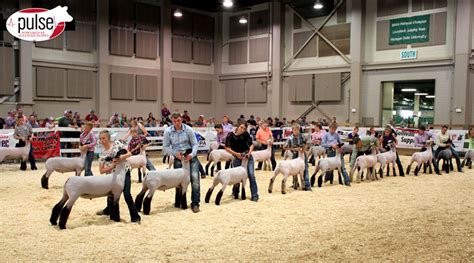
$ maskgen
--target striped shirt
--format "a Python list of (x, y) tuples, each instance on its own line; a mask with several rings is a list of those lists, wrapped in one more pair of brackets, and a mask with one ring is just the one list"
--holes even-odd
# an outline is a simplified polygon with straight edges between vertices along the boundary
[(195, 136), (194, 131), (191, 127), (183, 123), (180, 130), (176, 130), (174, 125), (167, 128), (164, 133), (163, 143), (163, 147), (164, 151), (168, 154), (176, 155), (178, 151), (183, 152), (189, 149), (192, 149), (191, 157), (195, 157), (197, 153), (198, 145), (197, 140)]
[(93, 152), (95, 151), (95, 147), (97, 143), (97, 139), (95, 135), (91, 132), (85, 133), (84, 131), (80, 136), (80, 143), (83, 145), (89, 144), (88, 150), (89, 152)]

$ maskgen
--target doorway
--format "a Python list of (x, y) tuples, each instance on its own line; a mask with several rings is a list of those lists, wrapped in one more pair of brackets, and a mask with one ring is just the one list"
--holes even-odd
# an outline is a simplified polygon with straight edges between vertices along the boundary
[(395, 126), (411, 128), (418, 128), (423, 125), (434, 124), (434, 111), (435, 89), (435, 80), (411, 80), (409, 81), (398, 81), (382, 82), (382, 124), (385, 125), (392, 122)]

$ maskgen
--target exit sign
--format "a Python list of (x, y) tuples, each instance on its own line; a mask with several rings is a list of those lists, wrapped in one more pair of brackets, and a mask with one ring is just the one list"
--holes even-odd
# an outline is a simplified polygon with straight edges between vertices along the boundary
[(404, 50), (400, 51), (400, 60), (407, 60), (416, 59), (417, 57), (417, 50), (413, 49), (408, 49), (410, 50)]

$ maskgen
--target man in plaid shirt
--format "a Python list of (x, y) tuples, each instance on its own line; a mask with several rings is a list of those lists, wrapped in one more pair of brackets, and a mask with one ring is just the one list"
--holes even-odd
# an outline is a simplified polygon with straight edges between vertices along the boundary
[[(140, 154), (140, 150), (142, 146), (147, 147), (150, 143), (144, 135), (139, 135), (137, 129), (131, 129), (130, 131), (132, 137), (128, 145), (128, 150), (133, 154), (131, 155), (136, 155)], [(155, 168), (147, 156), (147, 162), (146, 166), (147, 170), (155, 170)]]
[[(167, 128), (164, 133), (163, 144), (164, 153), (175, 156), (174, 163), (174, 168), (181, 168), (182, 164), (181, 162), (183, 158), (190, 162), (191, 182), (192, 191), (191, 196), (192, 203), (191, 204), (191, 208), (194, 213), (199, 212), (200, 194), (199, 163), (197, 156), (198, 143), (193, 129), (189, 126), (182, 123), (183, 121), (180, 113), (176, 112), (171, 115), (173, 125)], [(184, 157), (183, 153), (190, 149), (192, 150), (191, 154)]]

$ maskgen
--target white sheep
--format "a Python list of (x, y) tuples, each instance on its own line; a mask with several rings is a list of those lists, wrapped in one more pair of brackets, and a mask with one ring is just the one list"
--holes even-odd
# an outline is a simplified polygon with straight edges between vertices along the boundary
[(474, 150), (468, 150), (465, 155), (462, 163), (462, 168), (464, 165), (468, 166), (469, 169), (472, 169), (472, 162), (474, 158)]
[(133, 172), (133, 169), (138, 169), (138, 182), (142, 182), (142, 169), (144, 175), (146, 172), (146, 168), (147, 160), (145, 146), (140, 147), (140, 154), (136, 155), (130, 156), (127, 160), (129, 163), (132, 170)]
[(326, 150), (323, 146), (319, 146), (315, 145), (310, 148), (308, 156), (308, 160), (311, 159), (312, 159), (312, 163), (314, 167), (316, 160), (316, 158), (320, 158), (321, 159), (322, 157), (326, 157)]
[[(61, 200), (53, 207), (50, 221), (52, 225), (57, 225), (58, 218), (59, 216), (59, 229), (65, 229), (67, 221), (73, 205), (79, 197), (87, 199), (91, 199), (106, 196), (108, 197), (108, 203), (111, 204), (111, 210), (110, 219), (119, 222), (120, 220), (119, 207), (119, 200), (124, 187), (126, 169), (125, 160), (117, 163), (115, 170), (110, 174), (102, 176), (85, 176), (87, 177), (73, 176), (68, 178), (64, 185), (63, 196)], [(123, 149), (118, 151), (115, 158), (120, 158), (120, 156), (127, 153), (127, 151)]]
[(49, 158), (45, 163), (46, 172), (43, 175), (41, 179), (41, 184), (42, 188), (47, 189), (49, 188), (49, 177), (54, 171), (62, 173), (71, 172), (75, 172), (75, 176), (80, 176), (82, 171), (84, 170), (84, 166), (87, 153), (87, 151), (83, 151), (79, 157), (68, 158), (66, 157), (59, 157)]
[(360, 168), (360, 170), (358, 173), (358, 178), (357, 183), (361, 183), (361, 178), (363, 177), (364, 169), (367, 169), (367, 179), (371, 178), (373, 174), (376, 180), (376, 176), (377, 178), (376, 171), (374, 174), (373, 171), (377, 163), (377, 149), (375, 146), (371, 146), (371, 154), (357, 157), (357, 158), (353, 167), (351, 170), (350, 175), (350, 181), (353, 182), (353, 175), (356, 169)]
[(395, 169), (397, 157), (396, 148), (391, 143), (390, 150), (383, 153), (381, 153), (377, 154), (377, 161), (380, 165), (379, 172), (381, 178), (383, 178), (383, 172), (385, 168), (386, 166), (387, 168), (387, 174), (385, 175), (389, 176), (390, 170), (390, 164), (392, 164), (393, 175), (396, 176), (396, 169)]
[[(175, 207), (180, 207), (183, 209), (187, 209), (187, 205), (186, 194), (188, 186), (190, 183), (191, 174), (190, 173), (190, 161), (185, 160), (185, 156), (191, 153), (191, 151), (187, 151), (183, 156), (182, 163), (182, 168), (174, 169), (148, 171), (144, 179), (141, 192), (136, 196), (135, 201), (136, 210), (140, 212), (143, 204), (143, 212), (146, 216), (150, 214), (152, 198), (156, 190), (162, 190), (164, 191), (172, 188), (176, 188), (175, 203)], [(147, 191), (148, 195), (144, 198)]]
[(1, 148), (0, 153), (0, 163), (7, 159), (10, 160), (16, 160), (20, 159), (24, 162), (28, 161), (29, 151), (30, 153), (31, 144), (29, 138), (28, 139), (27, 137), (25, 146), (21, 147), (13, 148)]
[[(279, 174), (283, 174), (282, 187), (282, 191), (281, 189), (282, 194), (286, 194), (286, 181), (289, 176), (300, 176), (301, 186), (304, 190), (304, 172), (305, 168), (304, 153), (305, 153), (304, 148), (300, 148), (298, 154), (298, 158), (290, 160), (281, 161), (277, 164), (275, 169), (274, 174), (270, 180), (268, 191), (272, 194), (274, 180)], [(294, 183), (295, 190), (298, 184)]]
[(266, 149), (257, 151), (254, 151), (251, 153), (255, 163), (260, 162), (264, 162), (263, 165), (263, 170), (271, 170), (271, 166), (270, 162), (272, 153), (272, 146), (273, 144), (271, 140), (269, 140)]
[(417, 163), (417, 167), (415, 169), (415, 176), (417, 176), (419, 171), (420, 171), (422, 164), (428, 165), (430, 173), (432, 173), (432, 169), (431, 167), (433, 155), (432, 150), (432, 142), (431, 140), (426, 143), (425, 148), (426, 146), (426, 150), (422, 152), (416, 152), (412, 154), (410, 163), (407, 168), (406, 175), (409, 175), (412, 164), (415, 162)]
[[(222, 184), (222, 187), (216, 197), (215, 204), (219, 206), (223, 194), (225, 190), (228, 185), (233, 185), (242, 183), (242, 192), (241, 196), (242, 200), (246, 200), (246, 194), (245, 189), (246, 183), (248, 176), (247, 169), (248, 159), (243, 159), (241, 166), (223, 170), (218, 171), (215, 177), (214, 177), (212, 186), (209, 188), (205, 198), (205, 202), (209, 203), (210, 198), (214, 189), (218, 184)], [(238, 195), (233, 197), (238, 200)]]
[(208, 161), (205, 168), (206, 175), (209, 175), (209, 167), (212, 163), (211, 170), (211, 177), (215, 176), (214, 175), (214, 164), (222, 161), (229, 162), (233, 160), (234, 160), (234, 156), (228, 152), (224, 149), (215, 149), (217, 150), (212, 150), (209, 155)]
[(322, 181), (323, 175), (327, 172), (328, 172), (336, 170), (338, 171), (339, 181), (340, 184), (343, 184), (342, 177), (341, 178), (342, 172), (342, 168), (341, 153), (340, 151), (336, 151), (336, 155), (333, 157), (328, 157), (320, 159), (317, 163), (315, 171), (312, 176), (311, 179), (311, 186), (314, 186), (314, 184), (316, 180), (316, 176), (319, 171), (321, 171), (321, 173), (318, 177), (318, 187), (322, 187)]

